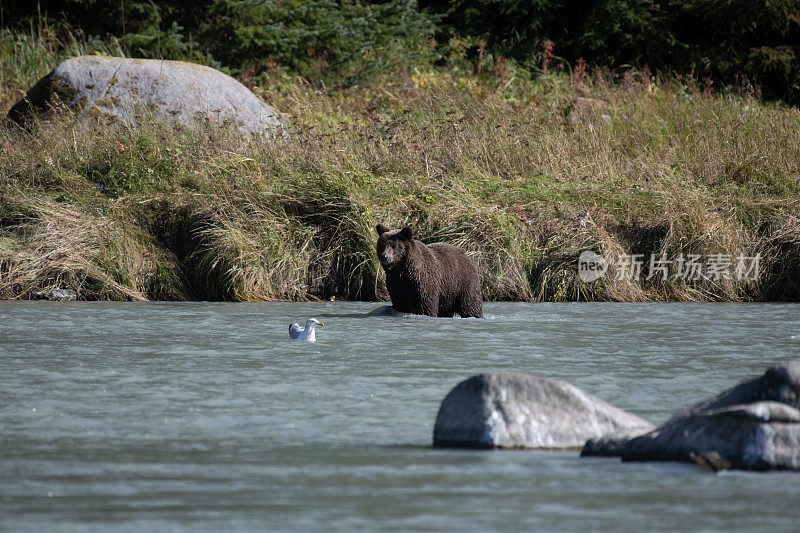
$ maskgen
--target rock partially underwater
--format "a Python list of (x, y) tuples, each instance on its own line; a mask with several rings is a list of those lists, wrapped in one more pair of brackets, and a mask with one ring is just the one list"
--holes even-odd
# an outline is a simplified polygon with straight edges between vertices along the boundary
[(8, 113), (8, 119), (22, 125), (31, 117), (51, 110), (65, 107), (80, 113), (97, 113), (131, 121), (144, 109), (169, 122), (185, 126), (195, 121), (234, 125), (242, 131), (254, 134), (267, 134), (282, 126), (276, 110), (260, 99), (238, 81), (210, 67), (178, 61), (134, 59), (102, 56), (81, 56), (64, 61), (31, 88), (24, 99), (15, 104)]
[(472, 377), (457, 385), (444, 399), (439, 410), (434, 430), (434, 446), (444, 446), (490, 448), (520, 448), (547, 449), (580, 448), (588, 439), (612, 433), (616, 435), (636, 435), (650, 430), (654, 427), (645, 421), (589, 395), (568, 383), (521, 373), (491, 372)]
[(800, 470), (800, 359), (772, 367), (763, 375), (732, 388), (710, 399), (690, 407), (651, 432), (632, 438), (622, 436), (593, 439), (586, 443), (581, 455), (601, 455), (620, 456), (623, 460), (638, 461), (692, 461), (715, 470), (726, 469), (769, 470)]
[(402, 316), (405, 314), (395, 310), (393, 307), (387, 305), (383, 305), (367, 313), (367, 316)]
[(78, 296), (77, 292), (71, 289), (54, 288), (47, 290), (37, 291), (32, 294), (31, 299), (38, 300), (63, 301), (72, 301), (77, 300)]

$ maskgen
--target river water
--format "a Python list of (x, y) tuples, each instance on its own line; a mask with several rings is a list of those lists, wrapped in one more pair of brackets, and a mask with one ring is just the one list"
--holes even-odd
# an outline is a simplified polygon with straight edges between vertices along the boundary
[[(800, 474), (732, 472), (713, 474), (691, 465), (668, 463), (622, 463), (616, 458), (579, 458), (578, 453), (432, 449), (432, 430), (440, 400), (460, 381), (479, 372), (494, 369), (526, 372), (566, 381), (657, 424), (685, 406), (763, 372), (770, 365), (800, 357), (800, 306), (761, 304), (486, 304), (487, 319), (433, 319), (426, 317), (367, 316), (379, 303), (82, 303), (0, 302), (0, 529), (11, 531), (216, 531), (289, 530), (447, 531), (640, 530), (797, 531), (800, 527)], [(324, 322), (315, 344), (288, 342), (288, 324), (314, 316)]]

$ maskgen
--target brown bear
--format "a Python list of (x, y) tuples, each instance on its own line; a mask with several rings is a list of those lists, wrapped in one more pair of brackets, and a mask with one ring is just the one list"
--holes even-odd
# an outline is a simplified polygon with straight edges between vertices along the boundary
[(435, 317), (451, 317), (457, 312), (462, 317), (473, 317), (482, 318), (482, 299), (480, 279), (476, 269), (461, 249), (446, 243), (435, 243), (427, 245), (413, 238), (412, 230), (406, 227), (401, 230), (391, 230), (381, 223), (375, 226), (378, 234), (377, 249), (378, 258), (386, 274), (386, 281), (393, 308), (400, 312), (429, 315)]

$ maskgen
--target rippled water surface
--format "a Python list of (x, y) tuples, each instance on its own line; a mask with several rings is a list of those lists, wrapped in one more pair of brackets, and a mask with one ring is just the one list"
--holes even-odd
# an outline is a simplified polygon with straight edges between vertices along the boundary
[[(608, 458), (580, 458), (576, 452), (511, 452), (431, 449), (433, 424), (440, 401), (456, 383), (480, 371), (502, 368), (565, 380), (611, 403), (658, 424), (678, 409), (764, 371), (769, 365), (800, 357), (800, 308), (796, 305), (734, 304), (486, 304), (487, 320), (367, 316), (379, 303), (72, 303), (0, 302), (0, 528), (7, 531), (294, 530), (510, 531), (641, 530), (797, 531), (800, 526), (800, 474), (732, 472), (714, 475), (687, 464), (624, 463)], [(314, 344), (288, 342), (288, 324), (313, 316), (325, 322)]]

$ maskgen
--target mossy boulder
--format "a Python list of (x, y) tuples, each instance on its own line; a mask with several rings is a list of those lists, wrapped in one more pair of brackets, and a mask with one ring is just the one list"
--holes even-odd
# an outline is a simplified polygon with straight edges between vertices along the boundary
[(197, 121), (203, 123), (230, 124), (248, 133), (263, 134), (272, 132), (281, 125), (277, 111), (236, 80), (210, 67), (178, 61), (134, 59), (103, 56), (81, 56), (64, 61), (31, 88), (23, 99), (14, 105), (7, 115), (12, 122), (23, 124), (31, 117), (60, 109), (70, 109), (82, 115), (96, 113), (133, 121), (142, 111), (163, 118), (173, 123), (185, 126)]

